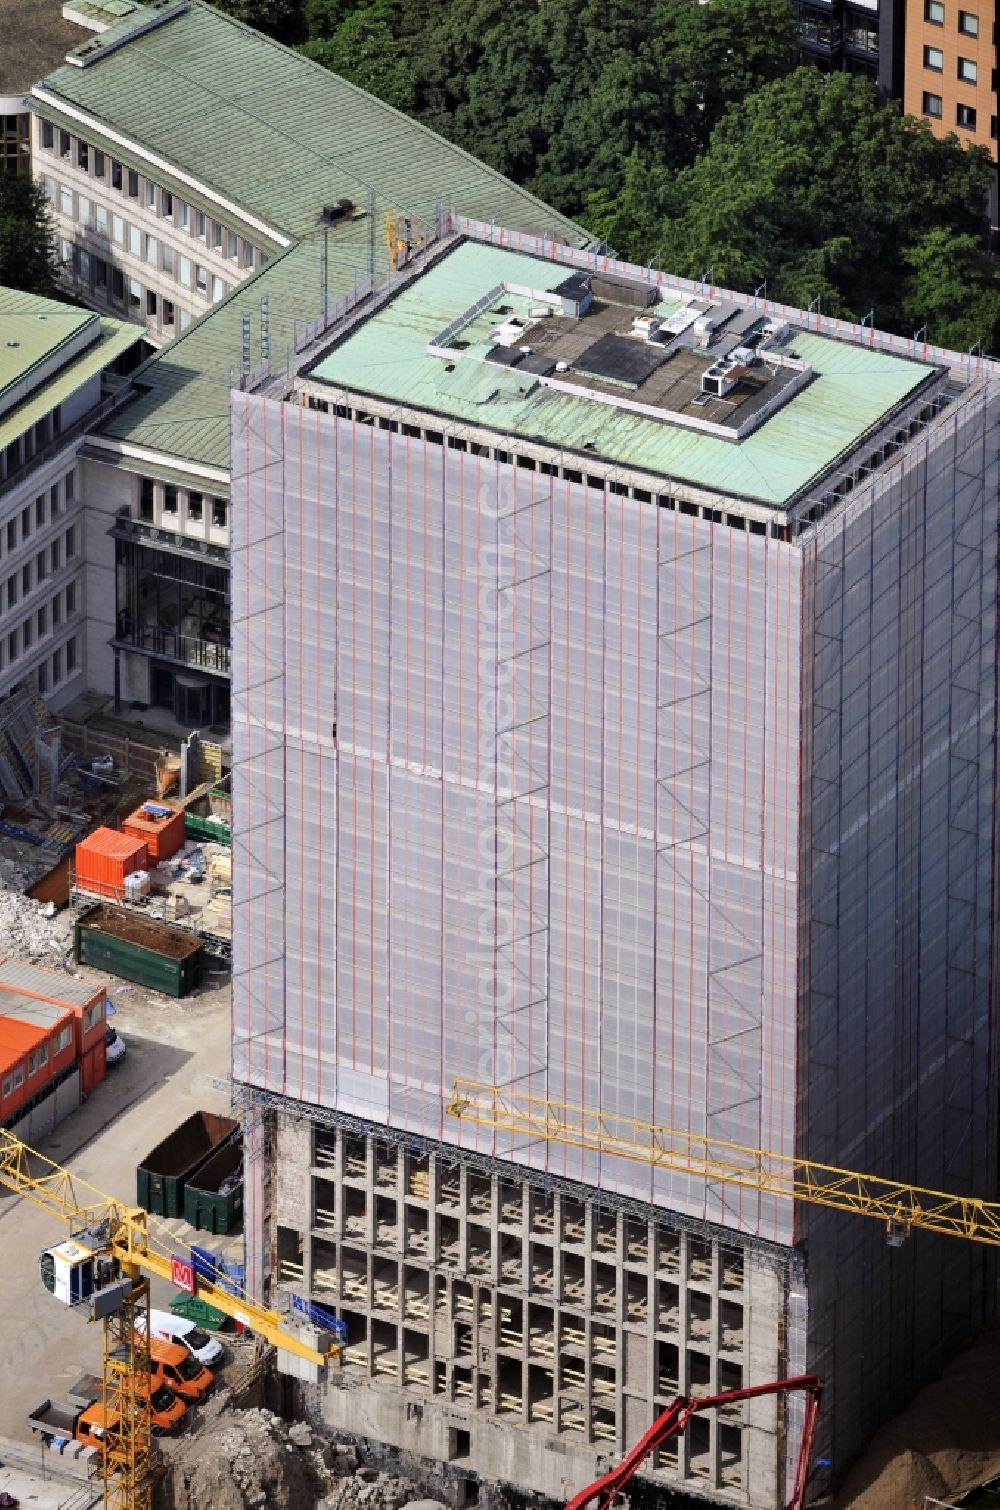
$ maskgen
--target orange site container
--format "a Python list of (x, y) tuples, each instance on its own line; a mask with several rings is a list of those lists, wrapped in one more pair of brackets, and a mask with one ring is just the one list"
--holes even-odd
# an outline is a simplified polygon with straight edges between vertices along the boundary
[(125, 876), (147, 866), (147, 845), (133, 835), (102, 827), (95, 830), (76, 846), (76, 883), (82, 890), (118, 899), (123, 898)]
[(76, 1053), (70, 1015), (54, 1004), (38, 1003), (49, 1015), (50, 1021), (22, 1021), (0, 1014), (0, 1119), (7, 1121), (73, 1062)]
[(155, 864), (172, 856), (185, 842), (185, 827), (184, 810), (166, 802), (158, 801), (152, 804), (154, 808), (169, 808), (169, 815), (165, 817), (153, 816), (142, 806), (122, 822), (122, 832), (143, 840), (147, 846), (150, 865)]
[(81, 1068), (83, 1088), (85, 1092), (104, 1079), (106, 1071), (105, 1036), (106, 1026), (106, 985), (80, 980), (23, 961), (7, 958), (0, 961), (0, 1014), (17, 1017), (16, 1003), (27, 999), (55, 1004), (71, 1010), (74, 1015), (76, 1052)]

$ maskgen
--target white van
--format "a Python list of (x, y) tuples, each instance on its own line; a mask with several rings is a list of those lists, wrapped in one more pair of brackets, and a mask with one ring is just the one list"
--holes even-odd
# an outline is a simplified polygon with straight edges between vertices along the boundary
[(105, 1041), (106, 1064), (111, 1065), (117, 1063), (125, 1056), (126, 1050), (124, 1042), (113, 1026), (109, 1024), (106, 1026)]
[[(165, 1341), (182, 1344), (201, 1364), (211, 1366), (217, 1364), (223, 1356), (223, 1345), (213, 1336), (190, 1320), (160, 1310), (150, 1309), (150, 1321), (152, 1335)], [(136, 1322), (141, 1326), (141, 1312)]]

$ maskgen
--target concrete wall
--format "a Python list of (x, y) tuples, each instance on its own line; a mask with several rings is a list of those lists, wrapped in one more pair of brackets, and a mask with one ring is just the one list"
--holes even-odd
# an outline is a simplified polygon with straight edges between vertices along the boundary
[[(481, 1478), (564, 1500), (617, 1461), (676, 1394), (697, 1395), (785, 1375), (789, 1363), (781, 1348), (789, 1274), (787, 1253), (682, 1222), (666, 1225), (645, 1208), (616, 1209), (615, 1202), (551, 1182), (528, 1182), (510, 1165), (490, 1171), (405, 1140), (392, 1142), (343, 1126), (338, 1130), (278, 1112), (274, 1135), (269, 1233), (274, 1297), (280, 1307), (294, 1293), (336, 1310), (350, 1332), (343, 1364), (314, 1402), (326, 1423), (448, 1464)], [(777, 1401), (771, 1398), (711, 1414), (647, 1463), (651, 1482), (708, 1494), (722, 1502), (763, 1507), (784, 1503)]]
[[(132, 505), (137, 480), (125, 471), (84, 458), (80, 464), (80, 487), (86, 508), (86, 565), (87, 569), (86, 636), (87, 686), (110, 695), (114, 687), (114, 653), (109, 642), (116, 632), (115, 544), (109, 533), (119, 508)], [(146, 657), (124, 657), (123, 698), (141, 698), (141, 692), (133, 687), (131, 661), (139, 662), (140, 687), (146, 688), (148, 675)]]
[[(82, 688), (85, 668), (85, 647), (82, 632), (84, 591), (85, 527), (76, 454), (79, 448), (78, 440), (34, 469), (25, 479), (0, 497), (0, 697), (28, 676), (36, 679), (42, 666), (45, 696), (57, 708)], [(75, 639), (76, 670), (68, 670), (66, 647), (68, 640)], [(67, 557), (67, 533), (72, 528), (75, 554)], [(13, 631), (17, 638), (17, 656), (11, 658), (9, 637)], [(31, 644), (25, 649), (24, 626), (30, 620)], [(27, 509), (29, 529), (25, 538), (21, 519)], [(91, 407), (97, 396), (91, 393), (82, 410)], [(75, 606), (70, 609), (67, 588), (75, 594)], [(8, 527), (13, 526), (16, 540), (11, 548)], [(39, 555), (44, 559), (44, 573), (38, 574)], [(24, 568), (29, 572), (29, 586), (25, 591)], [(67, 407), (65, 423), (76, 417)], [(43, 522), (37, 523), (40, 498)], [(38, 611), (45, 615), (40, 631)], [(59, 554), (53, 563), (53, 546)]]
[[(258, 249), (248, 268), (243, 257), (245, 244), (241, 232), (235, 259), (228, 255), (228, 236), (236, 221), (221, 223), (222, 247), (213, 246), (212, 217), (203, 217), (203, 234), (197, 235), (197, 213), (179, 197), (165, 202), (163, 188), (155, 177), (139, 174), (136, 197), (127, 194), (128, 170), (123, 168), (123, 188), (113, 187), (111, 153), (104, 154), (102, 176), (96, 173), (98, 154), (92, 134), (83, 126), (70, 135), (68, 156), (62, 156), (60, 129), (54, 126), (53, 147), (47, 148), (43, 141), (44, 108), (33, 99), (32, 168), (47, 190), (60, 248), (65, 243), (73, 250), (64, 267), (65, 282), (89, 303), (145, 324), (149, 339), (158, 346), (171, 339), (262, 263)], [(106, 289), (94, 288), (94, 259), (101, 259), (124, 275), (125, 299), (114, 299), (109, 275)], [(140, 301), (137, 307), (129, 300), (128, 282), (139, 284)], [(81, 252), (92, 260), (86, 276), (82, 275)], [(147, 294), (155, 295), (156, 312), (147, 308)], [(80, 165), (80, 145), (86, 146), (87, 166)], [(204, 289), (199, 288), (198, 267), (204, 271)]]

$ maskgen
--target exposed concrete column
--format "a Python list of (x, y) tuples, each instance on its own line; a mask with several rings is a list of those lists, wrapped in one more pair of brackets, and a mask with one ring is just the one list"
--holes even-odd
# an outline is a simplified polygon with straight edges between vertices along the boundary
[(615, 1444), (617, 1453), (620, 1457), (627, 1449), (627, 1411), (625, 1402), (624, 1387), (627, 1375), (627, 1344), (624, 1324), (628, 1318), (628, 1278), (623, 1265), (624, 1247), (624, 1218), (620, 1210), (615, 1216), (615, 1273), (616, 1277), (615, 1310), (616, 1343), (615, 1360), (617, 1387), (616, 1435)]
[[(363, 1236), (363, 1241), (373, 1250), (376, 1242), (377, 1234), (375, 1218), (375, 1198), (376, 1182), (375, 1178), (376, 1162), (376, 1148), (374, 1139), (366, 1137), (364, 1141), (365, 1151), (365, 1175), (364, 1184), (365, 1206), (365, 1218)], [(372, 1297), (370, 1293), (369, 1306)]]
[(646, 1374), (646, 1392), (650, 1405), (651, 1411), (655, 1410), (654, 1402), (657, 1391), (657, 1376), (656, 1361), (657, 1351), (656, 1334), (658, 1330), (658, 1297), (656, 1231), (655, 1224), (650, 1221), (647, 1225), (647, 1257), (646, 1270), (648, 1293), (648, 1311)]
[(268, 1241), (268, 1203), (266, 1189), (269, 1162), (267, 1143), (267, 1115), (252, 1096), (247, 1103), (244, 1122), (244, 1235), (247, 1291), (252, 1295), (266, 1296), (265, 1277), (270, 1276), (271, 1268)]
[[(721, 1336), (721, 1315), (720, 1290), (721, 1254), (719, 1244), (715, 1240), (712, 1253), (710, 1291), (711, 1306), (709, 1330), (710, 1388), (712, 1393), (720, 1392), (718, 1352)], [(710, 1443), (710, 1480), (713, 1485), (719, 1485), (721, 1470), (720, 1424), (718, 1411), (711, 1411), (709, 1415)]]
[[(680, 1246), (678, 1276), (678, 1393), (686, 1397), (690, 1394), (689, 1332), (690, 1318), (688, 1283), (690, 1275), (689, 1266), (689, 1247), (688, 1234), (682, 1231), (679, 1235)], [(683, 1477), (689, 1476), (689, 1438), (686, 1433), (678, 1441), (677, 1452), (678, 1472)]]
[[(748, 1382), (782, 1378), (782, 1363), (779, 1346), (784, 1310), (784, 1283), (774, 1270), (748, 1247), (745, 1256), (744, 1285), (744, 1343), (745, 1377)], [(747, 1428), (744, 1433), (745, 1470), (753, 1487), (755, 1503), (777, 1503), (781, 1501), (781, 1472), (782, 1446), (777, 1439), (778, 1399), (772, 1396), (749, 1402), (746, 1408)]]

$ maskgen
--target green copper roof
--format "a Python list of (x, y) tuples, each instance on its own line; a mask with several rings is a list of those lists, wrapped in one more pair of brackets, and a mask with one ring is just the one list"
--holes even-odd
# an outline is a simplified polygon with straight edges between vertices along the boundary
[(97, 327), (97, 316), (92, 312), (39, 296), (0, 286), (0, 406), (6, 392), (15, 384), (31, 377), (32, 370), (50, 358), (57, 357), (59, 347), (71, 341), (92, 322)]
[[(228, 396), (231, 371), (239, 366), (242, 314), (251, 313), (257, 342), (261, 297), (268, 297), (274, 360), (294, 339), (295, 321), (314, 319), (322, 311), (323, 242), (328, 244), (328, 296), (331, 303), (355, 285), (373, 255), (377, 269), (386, 269), (385, 220), (389, 211), (405, 212), (430, 231), (440, 201), (465, 214), (524, 229), (551, 229), (573, 246), (588, 243), (583, 230), (460, 149), (332, 73), (200, 2), (191, 0), (186, 9), (128, 40), (126, 32), (149, 16), (144, 6), (97, 42), (114, 38), (120, 45), (83, 68), (66, 64), (41, 81), (45, 115), (71, 132), (80, 128), (72, 112), (82, 111), (97, 124), (87, 135), (119, 160), (141, 172), (150, 169), (145, 153), (165, 160), (169, 169), (155, 168), (155, 179), (190, 204), (231, 223), (236, 217), (219, 206), (218, 197), (269, 227), (275, 234), (252, 233), (274, 260), (145, 365), (140, 394), (101, 433), (160, 452), (175, 462), (228, 469)], [(321, 208), (343, 198), (353, 200), (359, 217), (319, 232)], [(286, 255), (273, 256), (280, 237), (294, 243)]]
[[(67, 64), (49, 74), (38, 88), (184, 173), (288, 238), (297, 238), (314, 229), (323, 206), (344, 196), (365, 210), (370, 189), (386, 204), (432, 224), (435, 203), (443, 197), (464, 213), (527, 229), (557, 228), (561, 237), (579, 245), (587, 239), (581, 229), (466, 153), (327, 70), (196, 0), (187, 9), (127, 41), (83, 68)], [(105, 139), (108, 150), (129, 161), (128, 149)], [(114, 30), (126, 34), (134, 16)], [(103, 33), (94, 44), (106, 43), (111, 33)]]
[(313, 369), (314, 378), (517, 436), (770, 505), (786, 505), (931, 375), (936, 368), (795, 328), (794, 351), (815, 370), (815, 378), (741, 441), (737, 442), (538, 385), (525, 394), (525, 373), (475, 361), (475, 347), (456, 353), (453, 371), (427, 351), (428, 342), (490, 290), (503, 281), (540, 290), (555, 288), (571, 270), (567, 266), (466, 240), (453, 249), (362, 325)]
[[(243, 315), (251, 316), (251, 363), (260, 362), (261, 300), (267, 298), (273, 369), (284, 365), (299, 323), (316, 319), (323, 310), (324, 238), (320, 235), (298, 244), (238, 288), (148, 362), (135, 376), (139, 396), (102, 427), (101, 435), (160, 453), (174, 462), (229, 470), (229, 391), (231, 377), (238, 377), (241, 355)], [(329, 305), (350, 291), (366, 266), (368, 239), (364, 221), (330, 233), (326, 268)], [(385, 244), (377, 251), (379, 268), (385, 269)]]
[[(28, 349), (32, 354), (31, 366), (58, 354), (58, 347), (92, 321), (100, 332), (96, 338), (66, 361), (22, 401), (0, 418), (0, 450), (22, 435), (60, 403), (67, 401), (79, 388), (143, 338), (141, 326), (111, 319), (35, 296), (0, 288), (0, 393), (28, 369), (12, 375), (10, 357)], [(26, 345), (16, 348), (7, 348), (7, 331), (13, 329)], [(45, 316), (42, 328), (48, 333), (51, 323), (57, 334), (38, 336), (39, 313)]]

